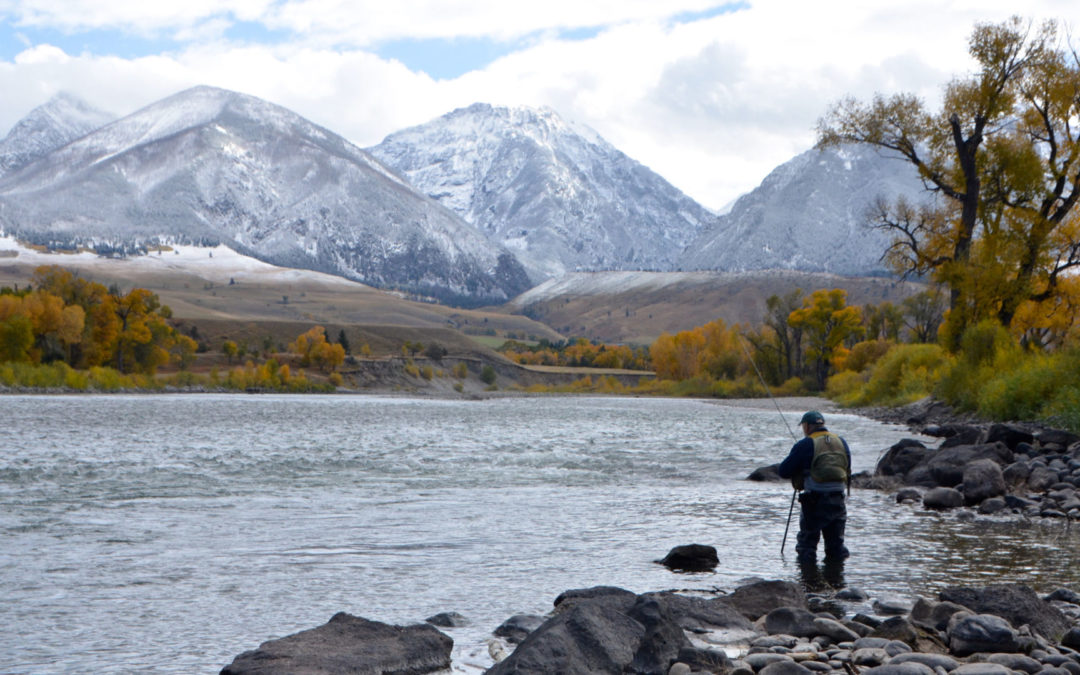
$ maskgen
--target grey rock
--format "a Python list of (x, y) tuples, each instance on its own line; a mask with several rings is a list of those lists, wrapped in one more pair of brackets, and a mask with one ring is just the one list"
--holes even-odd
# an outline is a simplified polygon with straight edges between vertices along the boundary
[(944, 487), (953, 487), (963, 482), (964, 467), (974, 461), (982, 459), (990, 459), (1002, 466), (1014, 462), (1014, 454), (1002, 443), (963, 445), (945, 448), (943, 444), (941, 449), (928, 460), (927, 465), (937, 484)]
[(776, 647), (781, 647), (788, 649), (795, 647), (799, 640), (795, 636), (778, 634), (776, 635), (767, 635), (756, 638), (749, 643), (752, 648), (769, 649)]
[(861, 589), (850, 587), (842, 589), (836, 593), (835, 597), (840, 600), (847, 600), (860, 601), (868, 599), (869, 595)]
[(859, 635), (838, 621), (819, 617), (814, 619), (813, 625), (818, 634), (826, 636), (835, 642), (854, 641), (858, 639)]
[(1001, 512), (1007, 508), (1007, 503), (1003, 497), (992, 497), (984, 500), (979, 504), (978, 509), (979, 513), (986, 515), (990, 515)]
[(859, 648), (854, 651), (852, 655), (852, 662), (857, 666), (868, 666), (873, 667), (885, 664), (890, 658), (884, 648)]
[(758, 467), (747, 476), (747, 480), (758, 482), (783, 482), (787, 479), (781, 479), (778, 473), (779, 463), (762, 467)]
[(951, 487), (937, 487), (926, 492), (923, 496), (923, 506), (928, 509), (941, 510), (960, 507), (964, 504), (964, 495), (959, 491)]
[(719, 561), (716, 548), (712, 546), (697, 544), (689, 544), (673, 547), (664, 558), (656, 561), (674, 571), (694, 572), (709, 571), (715, 568)]
[(969, 505), (974, 505), (993, 497), (998, 497), (1005, 494), (1006, 488), (1000, 465), (995, 461), (988, 459), (978, 459), (968, 463), (963, 469), (963, 479), (965, 503)]
[(678, 662), (685, 664), (693, 671), (702, 671), (712, 673), (729, 671), (732, 667), (732, 663), (726, 652), (693, 647), (683, 647), (677, 655)]
[(749, 635), (760, 632), (747, 618), (721, 599), (687, 596), (672, 592), (647, 593), (640, 597), (654, 598), (672, 615), (682, 628), (690, 630), (701, 628), (710, 630), (716, 628), (742, 631)]
[(947, 588), (939, 594), (940, 599), (957, 603), (979, 614), (992, 614), (1005, 618), (1012, 626), (1017, 627), (1028, 624), (1034, 632), (1048, 638), (1056, 638), (1070, 627), (1068, 620), (1060, 612), (1047, 602), (1041, 599), (1031, 588), (1020, 584), (1000, 584), (987, 586), (981, 589), (958, 587)]
[(333, 616), (327, 624), (282, 638), (264, 642), (255, 650), (242, 653), (221, 671), (221, 675), (289, 675), (302, 672), (315, 673), (347, 672), (368, 675), (390, 672), (424, 673), (450, 668), (453, 640), (427, 623), (402, 627), (371, 621), (341, 612)]
[(1021, 460), (1007, 465), (1003, 470), (1003, 478), (1008, 485), (1015, 486), (1025, 485), (1031, 473), (1031, 468), (1026, 461)]
[(885, 647), (886, 652), (892, 657), (894, 657), (898, 655), (912, 652), (912, 648), (905, 642), (897, 640), (891, 640)]
[(921, 663), (915, 662), (897, 663), (891, 662), (884, 665), (860, 671), (861, 675), (934, 675), (935, 671), (931, 668)]
[(959, 666), (959, 662), (955, 659), (949, 656), (941, 654), (912, 652), (894, 656), (889, 663), (898, 663), (914, 662), (921, 663), (933, 669), (940, 667), (946, 671), (949, 672)]
[(557, 608), (566, 603), (572, 603), (579, 600), (589, 600), (613, 596), (619, 598), (622, 604), (629, 608), (636, 601), (637, 595), (630, 591), (618, 587), (606, 586), (598, 586), (584, 589), (573, 589), (562, 592), (556, 598), (553, 604)]
[(464, 616), (456, 612), (444, 612), (428, 617), (424, 622), (440, 627), (458, 627), (467, 626), (469, 622)]
[(815, 615), (804, 609), (796, 607), (782, 607), (773, 610), (766, 615), (764, 623), (765, 630), (770, 634), (784, 634), (799, 637), (812, 637), (816, 634)]
[(787, 661), (780, 661), (772, 663), (766, 666), (759, 671), (759, 675), (809, 675), (814, 672), (794, 661), (789, 660)]
[(854, 643), (855, 649), (876, 648), (884, 649), (891, 640), (880, 637), (866, 637), (857, 639)]
[(935, 451), (927, 447), (920, 441), (913, 439), (903, 439), (890, 447), (882, 456), (875, 469), (875, 475), (888, 476), (903, 476), (916, 466), (927, 460)]
[(748, 654), (741, 659), (755, 671), (759, 671), (772, 663), (783, 662), (783, 661), (792, 662), (791, 657), (783, 654), (769, 653), (758, 653), (754, 654)]
[(914, 645), (918, 637), (916, 630), (910, 621), (906, 617), (896, 616), (885, 620), (877, 627), (872, 631), (871, 636), (885, 638), (891, 641), (895, 640)]
[(1001, 665), (1013, 671), (1018, 671), (1033, 674), (1042, 669), (1042, 664), (1038, 661), (1028, 656), (1022, 654), (1008, 653), (995, 653), (986, 657), (987, 662)]
[(1041, 466), (1037, 466), (1032, 469), (1027, 479), (1027, 485), (1032, 490), (1040, 492), (1047, 490), (1058, 481), (1058, 473), (1046, 467)]
[(869, 636), (873, 629), (872, 627), (858, 621), (850, 620), (841, 621), (845, 627), (854, 632), (860, 637), (865, 637)]
[(896, 494), (895, 499), (897, 503), (910, 502), (920, 502), (922, 499), (922, 491), (917, 488), (911, 487), (900, 488)]
[(1011, 449), (1015, 451), (1021, 443), (1030, 444), (1034, 441), (1034, 435), (1027, 430), (1014, 425), (1004, 424), (992, 424), (987, 431), (986, 441), (991, 443), (1000, 441)]
[(982, 662), (962, 664), (952, 671), (952, 675), (1013, 675), (1011, 671), (1004, 666), (998, 664)]
[(780, 607), (794, 607), (806, 609), (807, 605), (806, 593), (801, 586), (792, 582), (775, 580), (763, 580), (743, 585), (737, 588), (733, 592), (721, 599), (753, 621)]
[(533, 632), (505, 659), (488, 671), (492, 675), (515, 674), (537, 674), (556, 672), (667, 672), (682, 648), (691, 646), (684, 633), (664, 606), (654, 598), (639, 596), (628, 609), (624, 597), (618, 593), (606, 592), (561, 603), (567, 606)]
[(902, 596), (886, 596), (875, 600), (872, 605), (874, 611), (880, 615), (890, 616), (897, 615), (905, 615), (911, 612), (915, 602), (913, 599)]
[(513, 644), (519, 643), (524, 640), (527, 636), (538, 628), (545, 622), (546, 618), (536, 615), (519, 614), (511, 617), (494, 630), (493, 634), (499, 637), (503, 637), (509, 642)]
[(732, 660), (731, 669), (728, 675), (753, 675), (755, 671), (744, 659)]
[(1061, 644), (1073, 650), (1080, 651), (1080, 627), (1071, 627), (1063, 636), (1061, 640)]
[(979, 652), (1017, 652), (1020, 648), (1017, 631), (1004, 619), (997, 616), (985, 614), (978, 614), (963, 618), (950, 627), (948, 635), (950, 652), (960, 656), (965, 656)]

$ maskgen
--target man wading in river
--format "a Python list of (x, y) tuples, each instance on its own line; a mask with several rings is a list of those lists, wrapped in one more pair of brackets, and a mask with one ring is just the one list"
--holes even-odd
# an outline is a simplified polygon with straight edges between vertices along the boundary
[(799, 421), (805, 437), (794, 445), (789, 454), (779, 466), (778, 472), (781, 478), (790, 478), (795, 490), (800, 490), (799, 499), (801, 506), (800, 526), (796, 549), (800, 562), (815, 562), (818, 539), (823, 536), (826, 561), (839, 561), (850, 555), (844, 544), (844, 533), (846, 522), (845, 490), (849, 485), (851, 470), (850, 450), (846, 441), (826, 429), (823, 416), (817, 411), (808, 411)]

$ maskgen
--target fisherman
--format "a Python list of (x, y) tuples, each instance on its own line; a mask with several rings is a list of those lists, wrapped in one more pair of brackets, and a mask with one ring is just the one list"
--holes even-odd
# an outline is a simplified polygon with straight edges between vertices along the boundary
[(798, 498), (801, 506), (800, 525), (796, 549), (800, 562), (812, 562), (816, 560), (818, 540), (823, 536), (826, 561), (840, 561), (850, 554), (843, 541), (846, 522), (845, 490), (849, 488), (851, 469), (850, 448), (845, 440), (826, 429), (824, 419), (820, 412), (810, 411), (804, 414), (799, 422), (805, 438), (795, 443), (789, 454), (778, 467), (780, 477), (790, 479), (795, 489), (801, 491)]

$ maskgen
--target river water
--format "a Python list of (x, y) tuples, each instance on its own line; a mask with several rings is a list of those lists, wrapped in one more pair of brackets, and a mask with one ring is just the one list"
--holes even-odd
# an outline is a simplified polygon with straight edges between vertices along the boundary
[[(389, 623), (413, 623), (445, 610), (463, 614), (469, 625), (446, 630), (455, 640), (455, 671), (476, 672), (491, 663), (485, 642), (494, 628), (515, 613), (546, 613), (559, 591), (611, 584), (639, 592), (673, 588), (729, 590), (746, 577), (800, 579), (793, 557), (795, 522), (783, 557), (780, 553), (791, 488), (743, 480), (755, 468), (782, 459), (793, 439), (771, 402), (737, 406), (712, 401), (605, 397), (527, 397), (469, 401), (362, 396), (141, 395), (137, 396), (0, 396), (0, 673), (116, 672), (213, 673), (262, 641), (321, 625), (339, 610)], [(849, 549), (843, 582), (874, 595), (928, 593), (954, 583), (1024, 582), (1041, 591), (1080, 583), (1080, 536), (1063, 523), (980, 518), (972, 521), (898, 505), (886, 494), (856, 489), (849, 503)], [(853, 415), (828, 414), (829, 427), (850, 440), (856, 471), (872, 469), (881, 452), (909, 432)], [(722, 562), (714, 573), (677, 575), (652, 562), (677, 544), (706, 543), (719, 548)], [(792, 428), (803, 410), (785, 411)]]

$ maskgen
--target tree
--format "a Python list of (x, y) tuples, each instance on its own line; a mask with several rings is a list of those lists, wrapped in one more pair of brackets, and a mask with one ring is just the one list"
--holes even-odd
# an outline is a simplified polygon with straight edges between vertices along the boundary
[(917, 343), (929, 343), (936, 341), (938, 329), (944, 319), (944, 303), (940, 292), (935, 289), (929, 289), (904, 299), (903, 304), (904, 322), (910, 334), (910, 340)]
[(846, 305), (846, 293), (843, 289), (817, 290), (803, 300), (803, 307), (792, 312), (789, 318), (791, 326), (803, 329), (807, 341), (806, 358), (813, 362), (813, 373), (818, 387), (823, 390), (832, 360), (840, 355), (846, 341), (855, 339), (862, 334), (861, 313), (858, 307)]
[(934, 115), (912, 94), (878, 95), (868, 105), (849, 98), (835, 104), (819, 122), (819, 145), (861, 143), (884, 149), (910, 162), (935, 199), (924, 204), (878, 200), (871, 221), (895, 236), (884, 257), (903, 274), (926, 274), (950, 291), (946, 339), (955, 348), (964, 328), (988, 317), (1009, 328), (1025, 304), (1050, 302), (1068, 292), (1067, 271), (1080, 266), (1080, 227), (1074, 207), (1080, 196), (1080, 72), (1080, 54), (1059, 41), (1056, 22), (1047, 22), (1035, 29), (1017, 17), (1001, 24), (977, 24), (969, 41), (969, 51), (979, 66), (975, 74), (955, 79), (946, 89), (942, 110)]
[(222, 347), (222, 351), (227, 359), (227, 363), (231, 365), (232, 360), (238, 354), (238, 346), (236, 342), (232, 340), (224, 340)]

